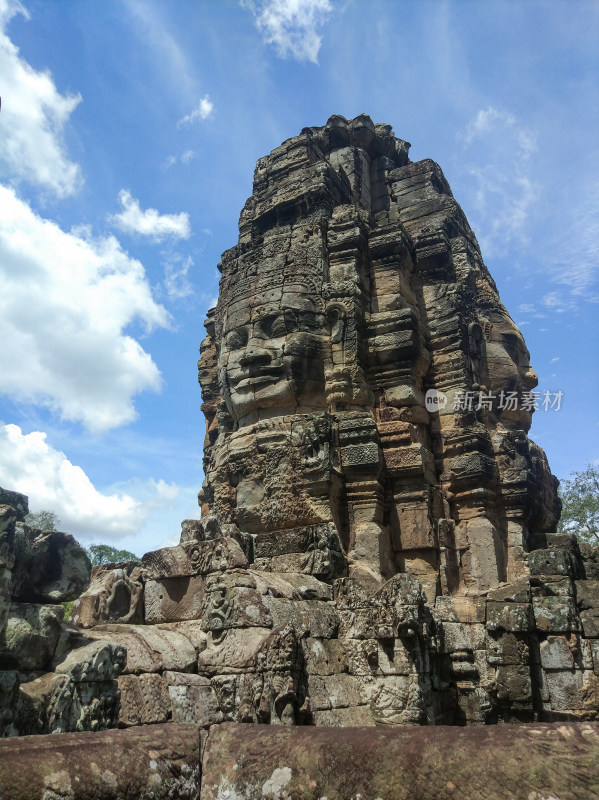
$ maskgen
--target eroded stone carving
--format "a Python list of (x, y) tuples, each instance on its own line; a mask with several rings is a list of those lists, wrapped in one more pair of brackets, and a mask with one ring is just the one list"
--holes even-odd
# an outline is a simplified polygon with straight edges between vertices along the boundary
[[(208, 427), (205, 449), (206, 478), (202, 495), (207, 515), (253, 536), (257, 563), (268, 569), (261, 540), (291, 541), (290, 531), (306, 525), (328, 526), (331, 541), (328, 578), (343, 574), (346, 558), (350, 575), (373, 587), (403, 570), (421, 579), (430, 602), (440, 592), (478, 593), (526, 573), (523, 556), (532, 533), (552, 528), (558, 512), (555, 485), (543, 454), (526, 436), (532, 418), (527, 395), (537, 382), (523, 338), (503, 306), (470, 229), (438, 166), (430, 161), (409, 163), (408, 144), (364, 115), (350, 121), (333, 116), (324, 128), (308, 128), (257, 163), (253, 194), (241, 214), (239, 244), (222, 255), (220, 301), (208, 318), (200, 368)], [(321, 558), (278, 560), (276, 570), (307, 571), (327, 577)], [(446, 395), (448, 403), (431, 415), (424, 394), (433, 389)], [(305, 541), (299, 553), (313, 549)], [(471, 409), (462, 402), (472, 396)]]
[(132, 562), (124, 562), (120, 564), (107, 564), (97, 565), (92, 568), (90, 582), (84, 594), (74, 602), (71, 614), (71, 620), (80, 627), (89, 628), (103, 622), (113, 622), (134, 623), (143, 621), (143, 587), (140, 566)]

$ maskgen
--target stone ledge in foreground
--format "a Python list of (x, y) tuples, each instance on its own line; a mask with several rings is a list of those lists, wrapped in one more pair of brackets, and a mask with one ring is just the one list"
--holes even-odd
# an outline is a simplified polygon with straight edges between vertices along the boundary
[(467, 800), (585, 800), (599, 796), (599, 723), (562, 723), (459, 728), (453, 727), (345, 728), (261, 726), (226, 724), (211, 728), (204, 753), (201, 800), (256, 800), (263, 798), (270, 800), (354, 800)]
[(107, 800), (168, 800), (195, 800), (199, 795), (200, 772), (199, 768), (200, 734), (196, 725), (166, 723), (129, 729), (19, 737), (0, 740), (0, 800)]

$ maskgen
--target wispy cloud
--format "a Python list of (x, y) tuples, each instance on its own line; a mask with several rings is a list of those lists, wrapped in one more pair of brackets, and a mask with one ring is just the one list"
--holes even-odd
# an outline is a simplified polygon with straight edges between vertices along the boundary
[(63, 95), (57, 89), (49, 71), (37, 72), (19, 55), (19, 50), (4, 32), (4, 26), (15, 14), (20, 13), (28, 18), (28, 14), (20, 3), (0, 0), (0, 71), (4, 88), (2, 92), (2, 111), (0, 115), (0, 170), (10, 179), (23, 179), (60, 197), (71, 195), (77, 191), (82, 181), (81, 171), (78, 165), (69, 160), (63, 142), (63, 133), (71, 115), (81, 100), (81, 95)]
[(474, 207), (479, 216), (476, 225), (484, 255), (491, 255), (515, 240), (525, 241), (527, 224), (531, 210), (539, 198), (540, 188), (532, 177), (531, 158), (537, 149), (535, 133), (522, 125), (513, 113), (490, 106), (479, 111), (457, 137), (466, 152), (466, 169), (472, 180), (472, 199)]
[(132, 27), (137, 34), (140, 46), (151, 49), (153, 53), (152, 61), (156, 66), (156, 72), (170, 89), (189, 101), (189, 97), (194, 97), (197, 91), (197, 84), (194, 74), (193, 59), (189, 58), (173, 33), (169, 30), (170, 26), (167, 4), (151, 4), (144, 0), (124, 0), (122, 4), (129, 13), (134, 23)]
[(471, 120), (461, 137), (466, 145), (470, 145), (474, 140), (491, 134), (498, 128), (510, 129), (515, 137), (520, 156), (529, 157), (536, 149), (536, 138), (530, 131), (519, 125), (516, 116), (510, 112), (500, 111), (491, 106), (479, 111), (475, 117)]
[(190, 125), (197, 120), (206, 120), (211, 116), (214, 110), (214, 105), (209, 96), (206, 94), (193, 109), (190, 113), (186, 115), (177, 122), (177, 127), (180, 128), (184, 126)]
[(174, 214), (160, 214), (156, 209), (150, 208), (142, 211), (139, 203), (128, 190), (122, 189), (119, 194), (119, 200), (123, 210), (119, 214), (109, 215), (108, 219), (111, 223), (124, 232), (129, 233), (134, 233), (149, 237), (155, 241), (161, 241), (167, 237), (188, 239), (191, 234), (189, 215), (185, 212)]
[(154, 301), (143, 265), (123, 251), (116, 237), (93, 238), (85, 228), (67, 233), (54, 223), (39, 217), (10, 189), (0, 186), (0, 278), (3, 288), (0, 298), (0, 341), (11, 344), (0, 349), (1, 391), (20, 401), (33, 402), (58, 412), (64, 419), (83, 422), (90, 430), (100, 432), (135, 420), (134, 395), (146, 389), (158, 390), (161, 385), (160, 372), (151, 357), (132, 336), (123, 332), (136, 320), (151, 330), (154, 326), (169, 327), (170, 321), (166, 309)]
[(318, 55), (322, 42), (322, 37), (319, 32), (333, 10), (332, 3), (328, 0), (241, 0), (241, 5), (249, 9), (255, 17), (255, 23), (266, 44), (272, 44), (280, 58), (293, 58), (299, 61), (318, 63)]
[[(565, 219), (563, 213), (560, 220), (561, 226), (554, 233), (550, 239), (545, 262), (554, 283), (563, 286), (570, 294), (570, 300), (577, 302), (583, 300), (599, 303), (599, 184), (590, 180), (582, 182), (577, 188), (575, 201), (567, 204)], [(559, 294), (555, 291), (548, 296), (552, 303), (556, 297), (561, 298), (561, 304), (568, 303), (563, 290)], [(590, 162), (590, 173), (596, 175), (596, 171)], [(594, 158), (596, 164), (599, 160), (599, 154)]]
[(164, 168), (169, 169), (175, 165), (179, 162), (185, 165), (187, 165), (199, 155), (195, 150), (187, 149), (179, 156), (172, 155), (168, 156), (164, 163)]
[(517, 306), (519, 312), (525, 314), (529, 314), (538, 319), (545, 318), (546, 314), (542, 313), (538, 310), (536, 306), (530, 303), (522, 303)]
[(193, 294), (193, 288), (187, 276), (194, 262), (190, 255), (185, 257), (179, 254), (171, 254), (166, 257), (164, 264), (165, 276), (164, 283), (167, 293), (170, 299), (175, 300), (182, 299)]
[(553, 291), (548, 293), (543, 296), (542, 301), (543, 305), (549, 310), (555, 313), (561, 313), (575, 311), (576, 304), (572, 298), (564, 294), (564, 292)]

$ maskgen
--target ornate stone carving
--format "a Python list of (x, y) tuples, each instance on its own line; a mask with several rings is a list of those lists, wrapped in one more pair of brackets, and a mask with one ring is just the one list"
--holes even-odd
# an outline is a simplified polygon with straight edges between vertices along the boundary
[[(287, 531), (308, 524), (327, 524), (338, 540), (332, 551), (344, 553), (350, 573), (372, 588), (401, 570), (420, 578), (431, 602), (439, 592), (480, 592), (525, 573), (523, 554), (529, 549), (531, 532), (553, 527), (557, 515), (556, 485), (541, 451), (526, 438), (532, 415), (525, 398), (537, 382), (523, 338), (504, 308), (466, 220), (438, 166), (429, 160), (413, 164), (407, 158), (409, 144), (395, 138), (389, 126), (377, 126), (365, 115), (350, 121), (335, 116), (322, 128), (309, 128), (257, 163), (253, 195), (241, 215), (239, 244), (222, 255), (220, 300), (208, 320), (200, 371), (207, 422), (203, 508), (220, 522), (254, 536), (256, 554), (266, 533), (285, 542)], [(424, 401), (428, 389), (445, 393), (447, 404), (431, 414)], [(276, 568), (298, 570), (296, 559)], [(530, 485), (537, 489), (531, 504)]]

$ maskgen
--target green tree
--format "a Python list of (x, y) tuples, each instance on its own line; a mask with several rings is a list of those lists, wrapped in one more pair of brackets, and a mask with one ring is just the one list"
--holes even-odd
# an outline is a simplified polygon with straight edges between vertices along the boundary
[(95, 565), (125, 561), (140, 561), (139, 557), (129, 551), (123, 549), (119, 549), (103, 544), (96, 544), (87, 548), (87, 552), (92, 564)]
[(599, 545), (599, 465), (588, 464), (585, 470), (572, 473), (570, 479), (564, 481), (560, 487), (559, 494), (562, 500), (562, 512), (559, 526), (561, 531), (575, 534), (580, 541), (593, 545)]
[(34, 528), (42, 530), (51, 530), (56, 531), (60, 522), (59, 518), (54, 512), (46, 510), (39, 510), (41, 511), (29, 513), (25, 518), (26, 524)]

